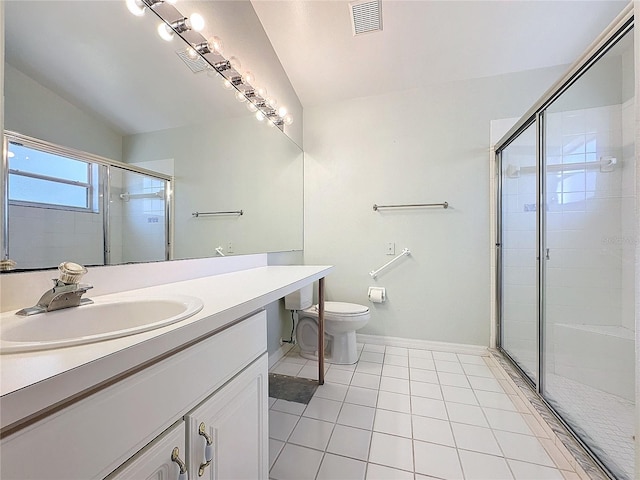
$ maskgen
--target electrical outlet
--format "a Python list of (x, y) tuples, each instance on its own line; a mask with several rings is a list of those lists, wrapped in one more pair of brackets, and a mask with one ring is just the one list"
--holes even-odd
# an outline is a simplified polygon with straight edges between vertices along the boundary
[(228, 242), (227, 249), (227, 253), (233, 253), (233, 244), (232, 242)]
[(393, 242), (388, 242), (386, 246), (386, 250), (385, 251), (386, 255), (395, 255), (395, 243)]

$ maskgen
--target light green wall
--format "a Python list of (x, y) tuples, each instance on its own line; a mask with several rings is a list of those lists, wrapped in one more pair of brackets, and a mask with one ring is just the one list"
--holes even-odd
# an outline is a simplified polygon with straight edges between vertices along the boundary
[(57, 144), (102, 156), (114, 160), (121, 161), (122, 151), (122, 136), (100, 120), (87, 113), (79, 107), (72, 104), (8, 64), (4, 64), (4, 88), (5, 100), (4, 105), (5, 129), (13, 131)]

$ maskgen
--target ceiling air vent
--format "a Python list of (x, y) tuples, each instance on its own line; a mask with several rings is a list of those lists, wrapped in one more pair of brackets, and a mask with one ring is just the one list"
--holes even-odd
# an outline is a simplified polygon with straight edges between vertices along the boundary
[(191, 58), (188, 54), (186, 49), (176, 51), (176, 53), (185, 64), (190, 68), (193, 73), (197, 73), (208, 70), (208, 65), (206, 61), (201, 57), (199, 55), (195, 58)]
[(366, 33), (382, 30), (381, 5), (381, 0), (360, 0), (349, 4), (351, 12), (353, 31), (354, 36)]

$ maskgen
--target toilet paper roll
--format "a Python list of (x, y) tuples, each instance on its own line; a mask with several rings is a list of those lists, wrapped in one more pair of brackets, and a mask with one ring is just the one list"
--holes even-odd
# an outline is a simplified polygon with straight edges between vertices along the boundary
[(386, 292), (384, 287), (369, 287), (368, 296), (370, 301), (374, 303), (384, 303), (386, 296)]

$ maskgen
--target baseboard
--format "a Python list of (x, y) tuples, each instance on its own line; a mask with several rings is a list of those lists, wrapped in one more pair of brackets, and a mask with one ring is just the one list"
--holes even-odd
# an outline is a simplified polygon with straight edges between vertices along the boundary
[(457, 353), (488, 356), (489, 354), (488, 347), (475, 345), (453, 343), (404, 338), (364, 334), (356, 334), (357, 340), (360, 343), (410, 348), (414, 348)]
[(269, 369), (274, 365), (290, 351), (294, 346), (293, 344), (285, 343), (277, 350), (269, 354), (268, 359), (268, 363)]

